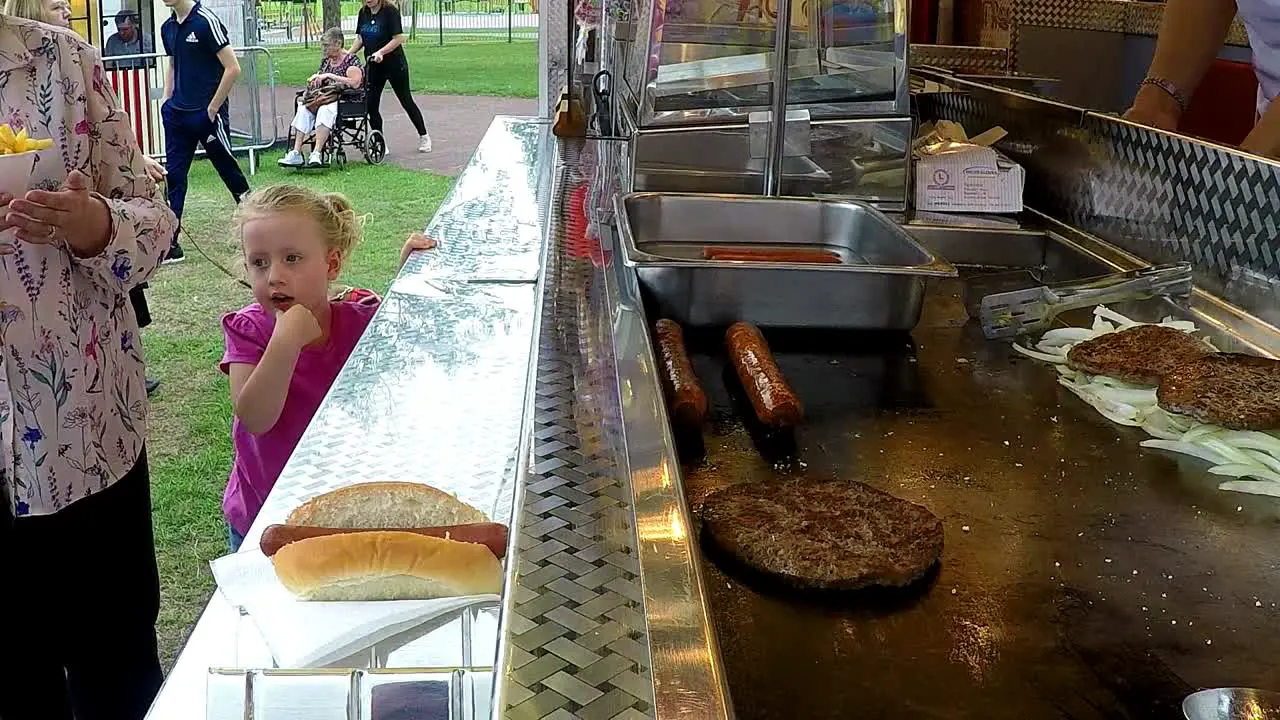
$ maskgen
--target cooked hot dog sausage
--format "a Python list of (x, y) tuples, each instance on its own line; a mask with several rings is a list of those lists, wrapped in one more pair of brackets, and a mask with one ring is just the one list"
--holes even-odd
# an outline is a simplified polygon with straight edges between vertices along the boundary
[(758, 248), (728, 248), (706, 247), (704, 251), (704, 259), (726, 261), (833, 264), (841, 264), (840, 256), (832, 251), (800, 248), (791, 250)]
[(726, 345), (729, 358), (760, 422), (771, 427), (789, 427), (798, 424), (803, 418), (802, 406), (780, 371), (770, 353), (766, 340), (756, 327), (743, 321), (730, 326), (726, 334)]
[(285, 545), (305, 539), (336, 534), (387, 531), (409, 532), (428, 536), (452, 539), (461, 542), (468, 542), (486, 545), (498, 559), (503, 559), (507, 545), (508, 527), (498, 523), (475, 523), (452, 526), (415, 528), (371, 528), (365, 529), (316, 527), (295, 525), (271, 525), (263, 533), (260, 542), (261, 551), (270, 558)]
[(656, 323), (655, 332), (664, 391), (673, 420), (692, 427), (700, 426), (704, 421), (707, 410), (707, 399), (689, 359), (685, 346), (681, 326), (670, 319), (661, 319)]

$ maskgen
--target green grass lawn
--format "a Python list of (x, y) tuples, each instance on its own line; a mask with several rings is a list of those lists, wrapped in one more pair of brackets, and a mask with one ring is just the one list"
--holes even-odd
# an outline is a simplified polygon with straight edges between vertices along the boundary
[[(532, 41), (482, 42), (449, 44), (444, 46), (412, 43), (405, 46), (410, 65), (412, 86), (415, 93), (466, 95), (486, 95), (516, 97), (537, 97), (537, 43)], [(287, 46), (270, 49), (274, 63), (277, 86), (303, 87), (308, 77), (316, 72), (321, 56), (318, 47)]]
[[(210, 263), (190, 241), (185, 241), (187, 262), (161, 269), (151, 282), (148, 298), (154, 322), (143, 334), (149, 374), (163, 383), (154, 397), (149, 446), (152, 468), (154, 520), (162, 589), (161, 613), (158, 630), (164, 666), (170, 666), (214, 586), (207, 562), (226, 552), (226, 537), (219, 504), (231, 463), (230, 425), (231, 415), (226, 378), (215, 368), (223, 348), (219, 316), (253, 302), (249, 292)], [(367, 218), (364, 241), (358, 246), (339, 282), (384, 292), (395, 273), (401, 246), (408, 233), (421, 229), (432, 216), (452, 183), (451, 178), (354, 161), (345, 170), (311, 174), (286, 173), (275, 165), (276, 155), (267, 155), (252, 184), (256, 187), (282, 182), (294, 182), (323, 190), (341, 189)], [(208, 162), (198, 161), (192, 166), (184, 225), (202, 251), (242, 277), (239, 242), (227, 221), (235, 206)]]

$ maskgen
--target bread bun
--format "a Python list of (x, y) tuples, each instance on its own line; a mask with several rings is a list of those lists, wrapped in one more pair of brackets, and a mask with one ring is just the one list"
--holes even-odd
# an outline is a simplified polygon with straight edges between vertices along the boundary
[(278, 578), (287, 589), (304, 600), (352, 601), (422, 599), (479, 594), (498, 594), (502, 584), (502, 566), (486, 546), (403, 532), (387, 531), (330, 535), (297, 541), (280, 549), (272, 558)]
[(484, 522), (489, 521), (485, 514), (448, 493), (425, 484), (404, 482), (375, 482), (349, 486), (316, 497), (301, 505), (290, 514), (286, 524), (321, 527), (354, 528), (400, 528), (445, 526)]

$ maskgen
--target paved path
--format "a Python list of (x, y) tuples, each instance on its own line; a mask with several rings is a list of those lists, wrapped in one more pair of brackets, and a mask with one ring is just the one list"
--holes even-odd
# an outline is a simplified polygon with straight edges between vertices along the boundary
[[(433, 140), (433, 152), (426, 154), (417, 153), (418, 140), (416, 132), (390, 89), (384, 93), (381, 106), (388, 146), (388, 162), (410, 169), (431, 171), (442, 175), (455, 176), (461, 171), (496, 115), (532, 116), (536, 114), (537, 101), (532, 99), (479, 96), (419, 95), (415, 98), (426, 119), (428, 130)], [(276, 88), (276, 112), (280, 136), (285, 137), (292, 118), (295, 89)], [(364, 162), (357, 153), (351, 161)]]

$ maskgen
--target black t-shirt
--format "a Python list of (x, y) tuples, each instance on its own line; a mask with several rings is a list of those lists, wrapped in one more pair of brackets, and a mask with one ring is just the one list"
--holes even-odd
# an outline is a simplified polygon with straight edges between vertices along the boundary
[[(358, 15), (357, 31), (362, 40), (366, 60), (373, 54), (388, 44), (394, 36), (403, 33), (400, 10), (385, 1), (377, 13), (371, 13), (367, 6), (362, 5)], [(386, 54), (384, 59), (402, 59), (404, 55), (403, 49), (399, 46), (393, 51)]]

